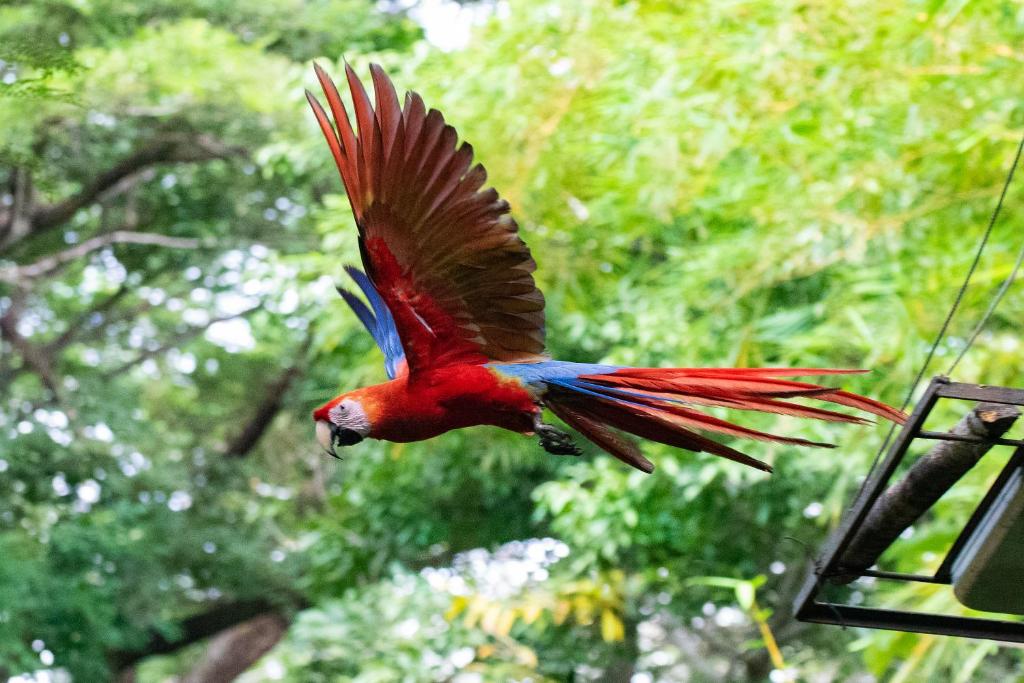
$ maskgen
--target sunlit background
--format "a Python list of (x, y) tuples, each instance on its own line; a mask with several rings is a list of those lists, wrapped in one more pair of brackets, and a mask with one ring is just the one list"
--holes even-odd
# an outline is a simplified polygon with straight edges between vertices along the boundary
[[(1024, 4), (1019, 0), (614, 2), (610, 0), (465, 2), (446, 0), (8, 0), (0, 10), (0, 680), (23, 682), (490, 681), (731, 682), (1008, 681), (1024, 675), (1020, 651), (984, 642), (808, 625), (793, 621), (789, 608), (813, 558), (865, 475), (885, 428), (807, 424), (784, 418), (746, 416), (746, 424), (839, 444), (831, 451), (752, 443), (744, 449), (776, 466), (772, 476), (708, 457), (646, 444), (656, 472), (647, 476), (591, 449), (580, 459), (554, 458), (524, 437), (479, 427), (410, 446), (364, 442), (333, 461), (316, 449), (309, 410), (341, 391), (384, 379), (382, 357), (333, 289), (358, 257), (348, 201), (302, 92), (315, 87), (312, 60), (338, 75), (344, 57), (365, 77), (370, 60), (383, 64), (401, 90), (415, 89), (469, 140), (522, 227), (547, 298), (549, 349), (559, 359), (641, 365), (778, 365), (875, 368), (844, 386), (899, 405), (964, 275), (1024, 125)], [(1010, 267), (1024, 227), (1024, 184), (1017, 185), (932, 370), (945, 370)], [(956, 373), (960, 379), (1021, 387), (1022, 294), (1013, 289)], [(915, 572), (933, 567), (995, 468), (972, 478), (886, 558), (887, 566)], [(861, 584), (850, 589), (852, 600), (959, 610), (949, 596)]]

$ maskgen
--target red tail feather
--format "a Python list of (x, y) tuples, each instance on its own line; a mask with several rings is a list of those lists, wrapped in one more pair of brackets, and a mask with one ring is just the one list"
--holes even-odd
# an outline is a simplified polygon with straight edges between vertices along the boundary
[(697, 452), (708, 452), (769, 472), (772, 468), (766, 464), (729, 447), (702, 436), (670, 421), (667, 414), (645, 407), (597, 399), (587, 404), (580, 412), (590, 415), (611, 426), (649, 440)]
[(551, 402), (548, 406), (558, 417), (603, 449), (629, 465), (648, 473), (653, 471), (654, 465), (644, 457), (636, 445), (597, 420), (589, 417), (582, 411), (573, 409), (566, 405), (556, 402)]
[(770, 466), (692, 430), (805, 446), (832, 447), (828, 444), (754, 430), (705, 413), (693, 406), (711, 406), (763, 412), (829, 421), (864, 423), (862, 418), (782, 400), (781, 398), (809, 398), (857, 409), (900, 423), (905, 421), (906, 415), (880, 402), (834, 388), (779, 378), (783, 376), (851, 374), (864, 371), (833, 369), (718, 368), (702, 369), (672, 368), (664, 369), (627, 368), (605, 374), (581, 375), (573, 382), (550, 385), (544, 402), (568, 424), (599, 446), (630, 465), (649, 473), (653, 468), (635, 446), (612, 431), (611, 427), (654, 441), (698, 452), (705, 451), (770, 472)]

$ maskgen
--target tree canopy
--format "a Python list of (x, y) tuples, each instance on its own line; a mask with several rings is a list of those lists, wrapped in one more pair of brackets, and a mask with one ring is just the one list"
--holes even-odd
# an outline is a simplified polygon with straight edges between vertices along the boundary
[[(549, 352), (559, 359), (636, 365), (862, 367), (874, 372), (842, 380), (844, 387), (899, 405), (962, 281), (1023, 129), (1024, 10), (1012, 0), (885, 2), (637, 2), (529, 0), (464, 7), (475, 16), (468, 45), (446, 52), (427, 40), (418, 22), (459, 16), (455, 3), (379, 3), (366, 0), (15, 0), (0, 7), (0, 673), (18, 680), (257, 681), (525, 680), (700, 681), (1007, 680), (1022, 673), (1021, 655), (992, 643), (814, 626), (793, 622), (789, 606), (817, 548), (849, 503), (887, 428), (836, 426), (761, 415), (750, 424), (839, 444), (831, 451), (756, 443), (750, 451), (776, 468), (771, 476), (703, 456), (645, 444), (656, 471), (647, 476), (591, 449), (580, 459), (552, 458), (528, 439), (482, 426), (416, 444), (363, 443), (331, 461), (315, 445), (309, 410), (341, 391), (384, 380), (381, 355), (333, 290), (358, 257), (353, 220), (339, 178), (302, 94), (315, 87), (312, 60), (338, 75), (345, 58), (364, 76), (370, 60), (382, 63), (401, 90), (416, 90), (470, 141), (533, 250), (547, 303)], [(1019, 244), (1023, 188), (1017, 183), (932, 371), (944, 371), (1010, 269)], [(997, 468), (985, 463), (883, 560), (888, 568), (932, 570)], [(956, 379), (1019, 386), (1024, 297), (1012, 289), (958, 370)], [(856, 585), (860, 599), (957, 610), (947, 591)]]

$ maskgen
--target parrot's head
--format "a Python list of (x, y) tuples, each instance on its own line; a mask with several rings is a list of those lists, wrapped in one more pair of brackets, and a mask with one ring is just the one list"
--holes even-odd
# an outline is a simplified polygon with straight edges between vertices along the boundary
[(315, 429), (317, 440), (329, 455), (337, 457), (336, 446), (349, 446), (359, 443), (369, 434), (371, 426), (370, 421), (356, 391), (338, 396), (314, 411)]

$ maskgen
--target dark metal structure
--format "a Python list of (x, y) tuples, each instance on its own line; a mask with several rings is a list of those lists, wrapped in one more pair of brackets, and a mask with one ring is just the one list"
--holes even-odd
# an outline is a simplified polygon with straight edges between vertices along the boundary
[[(1024, 621), (1016, 621), (908, 611), (833, 602), (823, 597), (827, 583), (838, 577), (873, 577), (886, 580), (936, 584), (952, 584), (952, 565), (1013, 472), (1024, 466), (1024, 440), (1002, 439), (981, 440), (922, 429), (937, 402), (944, 400), (994, 403), (1024, 406), (1024, 390), (952, 382), (944, 377), (935, 377), (930, 384), (905, 425), (892, 443), (884, 460), (870, 475), (853, 506), (828, 541), (820, 558), (810, 572), (795, 602), (795, 616), (798, 620), (817, 623), (918, 632), (1018, 642), (1024, 642)], [(968, 441), (1015, 447), (1013, 454), (975, 510), (933, 575), (906, 574), (868, 569), (863, 570), (843, 566), (842, 559), (845, 551), (905, 457), (915, 439), (933, 440)]]

